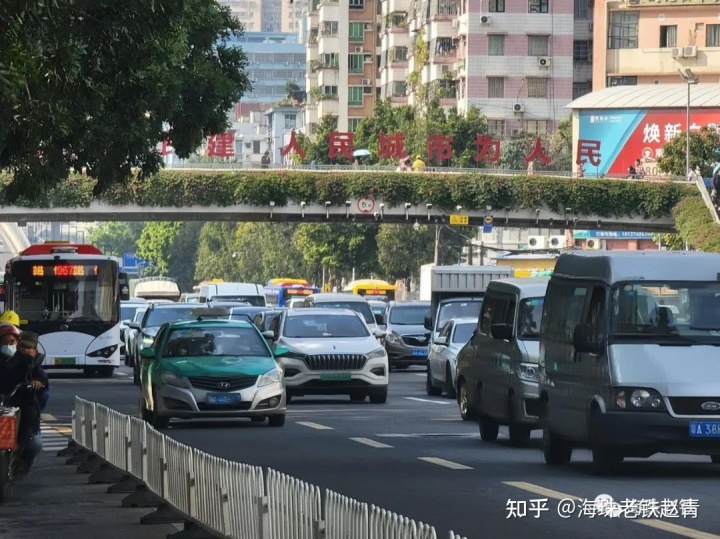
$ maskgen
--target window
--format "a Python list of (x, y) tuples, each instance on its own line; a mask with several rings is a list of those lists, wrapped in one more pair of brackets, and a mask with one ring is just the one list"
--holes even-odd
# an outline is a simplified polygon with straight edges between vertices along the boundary
[(528, 95), (527, 93), (528, 98), (548, 98), (548, 79), (543, 77), (527, 77), (526, 82), (527, 80)]
[(354, 133), (357, 129), (362, 119), (363, 118), (348, 118), (348, 131), (352, 133)]
[(197, 306), (187, 307), (188, 308), (182, 307), (156, 308), (147, 312), (143, 325), (144, 328), (159, 327), (168, 322), (187, 321), (195, 319), (198, 315), (192, 316), (191, 313), (197, 310)]
[(587, 62), (589, 61), (592, 48), (591, 41), (585, 40), (575, 40), (573, 43), (573, 58), (574, 62)]
[(551, 341), (569, 343), (573, 342), (575, 326), (584, 320), (585, 303), (589, 290), (587, 286), (579, 286), (566, 283), (551, 283), (548, 287), (545, 298), (541, 327), (541, 334)]
[(590, 0), (574, 0), (574, 17), (576, 20), (581, 19), (588, 19), (589, 6)]
[(677, 46), (677, 25), (664, 25), (660, 27), (660, 48), (671, 48)]
[(629, 49), (638, 47), (638, 27), (639, 13), (636, 11), (616, 11), (610, 13), (610, 23), (608, 32), (608, 49)]
[(505, 0), (489, 0), (489, 12), (493, 12), (500, 13), (505, 12)]
[(528, 35), (528, 56), (548, 56), (549, 52), (549, 36), (545, 35)]
[(354, 10), (364, 10), (365, 6), (365, 4), (364, 0), (349, 0), (349, 9)]
[(608, 87), (619, 86), (633, 85), (637, 85), (637, 76), (623, 76), (621, 77), (608, 77), (607, 84)]
[(442, 328), (440, 331), (438, 336), (441, 338), (445, 338), (447, 343), (447, 340), (451, 332), (454, 325), (454, 321), (448, 321)]
[(720, 24), (708, 24), (706, 27), (706, 47), (720, 47)]
[(496, 120), (488, 119), (487, 122), (488, 132), (493, 138), (502, 140), (505, 136), (505, 120)]
[(543, 297), (525, 299), (521, 301), (518, 322), (518, 330), (517, 334), (519, 339), (524, 340), (535, 340), (539, 338), (544, 299)]
[(548, 120), (526, 120), (524, 123), (524, 131), (527, 133), (537, 135), (546, 135), (548, 132)]
[(321, 24), (323, 24), (321, 34), (324, 35), (338, 35), (338, 21), (326, 21)]
[(499, 34), (489, 34), (488, 37), (488, 56), (505, 56), (505, 35)]
[(177, 329), (170, 332), (162, 353), (163, 358), (183, 358), (188, 356), (197, 357), (238, 356), (270, 357), (271, 353), (266, 343), (255, 328), (219, 328), (206, 327), (199, 329)]
[(284, 117), (284, 125), (285, 129), (292, 129), (296, 127), (297, 127), (297, 115), (295, 114), (290, 114), (286, 113)]
[(329, 314), (328, 315), (296, 316), (292, 316), (287, 318), (283, 331), (286, 338), (363, 338), (369, 335), (367, 328), (359, 317), (351, 315), (344, 315), (340, 316)]
[(514, 295), (494, 293), (486, 295), (483, 306), (480, 329), (483, 334), (490, 335), (492, 325), (499, 324), (506, 324), (512, 327), (514, 323), (516, 304), (516, 299)]
[(358, 86), (354, 87), (348, 87), (348, 104), (354, 106), (363, 106), (363, 87)]
[(591, 92), (591, 81), (584, 82), (573, 82), (573, 99), (576, 99)]
[(364, 42), (364, 23), (360, 22), (350, 22), (349, 25), (349, 42)]
[(549, 0), (529, 0), (528, 7), (528, 13), (548, 13), (549, 5)]
[(349, 54), (348, 59), (349, 73), (360, 74), (364, 73), (364, 54)]
[(488, 98), (504, 98), (504, 77), (488, 77)]
[(437, 315), (437, 320), (436, 327), (440, 327), (446, 322), (454, 318), (475, 318), (479, 317), (480, 311), (484, 301), (478, 300), (473, 301), (449, 301), (442, 304)]
[(255, 154), (259, 154), (261, 149), (261, 142), (259, 141), (252, 141), (252, 153)]
[(321, 87), (323, 88), (323, 92), (321, 92), (325, 95), (333, 95), (337, 96), (338, 94), (338, 87), (334, 85), (332, 86), (328, 85)]

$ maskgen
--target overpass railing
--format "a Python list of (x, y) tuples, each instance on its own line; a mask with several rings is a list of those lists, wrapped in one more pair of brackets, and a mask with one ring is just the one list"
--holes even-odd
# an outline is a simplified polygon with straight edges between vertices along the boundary
[[(103, 405), (76, 397), (72, 423), (72, 442), (59, 455), (71, 455), (68, 464), (79, 464), (78, 473), (91, 473), (90, 483), (112, 483), (107, 492), (124, 492), (123, 507), (154, 507), (155, 511), (141, 518), (141, 524), (184, 524), (183, 529), (170, 537), (217, 537), (232, 539), (438, 539), (433, 527), (370, 504), (364, 503), (328, 489), (323, 491), (319, 487), (274, 470), (222, 459), (183, 444), (159, 432), (141, 419), (122, 414)], [(451, 531), (445, 537), (452, 539), (465, 539)]]

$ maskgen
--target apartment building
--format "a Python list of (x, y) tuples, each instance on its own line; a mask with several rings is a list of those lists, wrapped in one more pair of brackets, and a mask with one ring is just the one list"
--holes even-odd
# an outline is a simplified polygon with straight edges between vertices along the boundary
[(283, 0), (281, 8), (281, 31), (287, 33), (294, 33), (300, 35), (303, 29), (303, 21), (307, 14), (308, 5), (307, 0)]
[(263, 20), (262, 0), (219, 0), (219, 3), (224, 6), (229, 7), (232, 14), (235, 17), (243, 24), (245, 31), (252, 32), (267, 31), (263, 27)]
[(683, 82), (677, 70), (690, 69), (702, 82), (717, 83), (720, 77), (720, 0), (620, 0), (606, 1), (596, 0), (594, 11), (595, 26), (594, 33), (593, 90), (599, 90), (610, 86), (675, 83)]
[(310, 0), (308, 11), (306, 88), (308, 96), (305, 111), (304, 125), (311, 136), (319, 119), (328, 114), (336, 116), (338, 121), (338, 130), (342, 132), (353, 132), (362, 118), (373, 113), (379, 79), (378, 71), (380, 55), (378, 27), (380, 0)]

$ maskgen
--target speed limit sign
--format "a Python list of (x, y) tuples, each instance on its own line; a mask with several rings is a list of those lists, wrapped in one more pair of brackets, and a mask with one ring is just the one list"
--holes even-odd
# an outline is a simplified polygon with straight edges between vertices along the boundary
[(374, 210), (375, 206), (375, 199), (371, 195), (367, 195), (362, 197), (358, 198), (357, 203), (357, 207), (359, 212), (365, 214), (370, 213)]

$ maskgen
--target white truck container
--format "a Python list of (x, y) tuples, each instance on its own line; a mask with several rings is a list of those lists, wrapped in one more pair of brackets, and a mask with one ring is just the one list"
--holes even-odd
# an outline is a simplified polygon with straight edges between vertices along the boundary
[(423, 301), (431, 301), (432, 293), (432, 270), (435, 266), (435, 264), (429, 264), (421, 265), (420, 271), (419, 300)]
[(147, 278), (132, 279), (129, 283), (131, 297), (136, 297), (148, 300), (169, 300), (175, 302), (179, 300), (181, 292), (175, 279), (167, 277), (145, 277)]
[(203, 285), (200, 289), (198, 302), (203, 303), (211, 301), (246, 302), (253, 306), (266, 306), (265, 288), (261, 285), (251, 283), (229, 282), (222, 283), (214, 283)]

